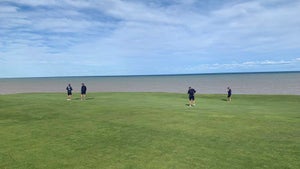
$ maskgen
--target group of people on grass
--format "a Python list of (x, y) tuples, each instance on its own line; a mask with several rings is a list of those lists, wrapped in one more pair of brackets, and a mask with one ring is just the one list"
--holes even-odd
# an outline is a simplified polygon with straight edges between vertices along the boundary
[[(86, 98), (86, 94), (87, 88), (83, 82), (81, 85), (81, 100), (85, 100)], [(73, 88), (72, 88), (71, 84), (68, 84), (67, 88), (66, 86), (67, 94), (67, 100), (71, 100), (72, 96), (72, 92)]]
[[(189, 107), (194, 106), (195, 104), (195, 96), (196, 90), (191, 87), (190, 86), (187, 93), (189, 96)], [(231, 100), (232, 91), (230, 87), (227, 87), (227, 101), (230, 102)]]
[[(195, 106), (195, 96), (196, 90), (191, 87), (189, 87), (188, 90), (187, 94), (189, 95), (189, 107), (194, 106)], [(86, 98), (86, 94), (87, 88), (83, 82), (81, 85), (81, 100), (85, 100)], [(72, 95), (72, 91), (73, 89), (71, 85), (72, 84), (68, 84), (67, 88), (66, 86), (67, 94), (67, 100), (71, 100)], [(231, 101), (231, 99), (232, 91), (230, 87), (227, 87), (227, 101)]]

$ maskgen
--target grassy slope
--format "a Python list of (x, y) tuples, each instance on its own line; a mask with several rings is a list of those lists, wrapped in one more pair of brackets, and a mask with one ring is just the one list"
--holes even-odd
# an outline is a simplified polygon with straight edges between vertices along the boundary
[(71, 101), (65, 101), (65, 94), (28, 94), (0, 95), (0, 168), (25, 168), (32, 169), (37, 168), (50, 169), (67, 168), (72, 169), (91, 168), (150, 169), (157, 168), (161, 169), (210, 168), (230, 169), (251, 168), (299, 168), (300, 134), (300, 103), (300, 96), (278, 96), (234, 95), (232, 103), (227, 103), (222, 95), (196, 95), (197, 105), (191, 108), (186, 106), (187, 96), (183, 94), (151, 93), (91, 93), (87, 101), (80, 101), (78, 97)]

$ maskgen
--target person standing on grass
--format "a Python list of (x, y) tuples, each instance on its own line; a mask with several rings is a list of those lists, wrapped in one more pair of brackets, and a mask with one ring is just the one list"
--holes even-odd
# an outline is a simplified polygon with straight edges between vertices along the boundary
[(190, 107), (195, 105), (195, 96), (194, 96), (196, 92), (196, 90), (191, 87), (190, 86), (187, 93), (189, 96), (189, 105)]
[(73, 91), (71, 84), (68, 84), (67, 88), (66, 86), (67, 94), (67, 100), (71, 100), (72, 94), (72, 89)]
[(82, 83), (81, 90), (81, 100), (85, 100), (86, 98), (86, 94), (87, 88), (84, 83)]
[(227, 87), (227, 101), (231, 101), (231, 99), (232, 91), (230, 87)]

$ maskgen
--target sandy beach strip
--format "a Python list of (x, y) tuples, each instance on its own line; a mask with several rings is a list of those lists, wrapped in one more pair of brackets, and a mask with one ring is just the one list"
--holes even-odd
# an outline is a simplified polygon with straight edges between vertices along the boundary
[(273, 94), (296, 95), (300, 95), (300, 73), (282, 73), (276, 74), (228, 74), (206, 75), (189, 75), (167, 76), (127, 76), (105, 77), (64, 77), (42, 78), (4, 78), (0, 79), (0, 94), (29, 93), (33, 93), (56, 92), (65, 93), (67, 84), (71, 83), (75, 94), (80, 92), (81, 83), (84, 82), (88, 88), (87, 92), (159, 92), (182, 93), (186, 93), (189, 86), (191, 86), (197, 90), (197, 94), (226, 94), (227, 85), (231, 87), (234, 94)]

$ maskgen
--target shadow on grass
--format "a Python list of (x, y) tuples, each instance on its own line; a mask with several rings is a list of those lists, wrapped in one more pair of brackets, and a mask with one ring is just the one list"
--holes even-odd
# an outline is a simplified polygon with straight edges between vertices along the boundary
[[(94, 100), (96, 98), (92, 97), (88, 97), (90, 98), (83, 99), (83, 101), (86, 100)], [(71, 100), (81, 100), (81, 98), (74, 98)]]
[(188, 107), (195, 107), (195, 105), (191, 105), (191, 106), (188, 104), (184, 104)]

